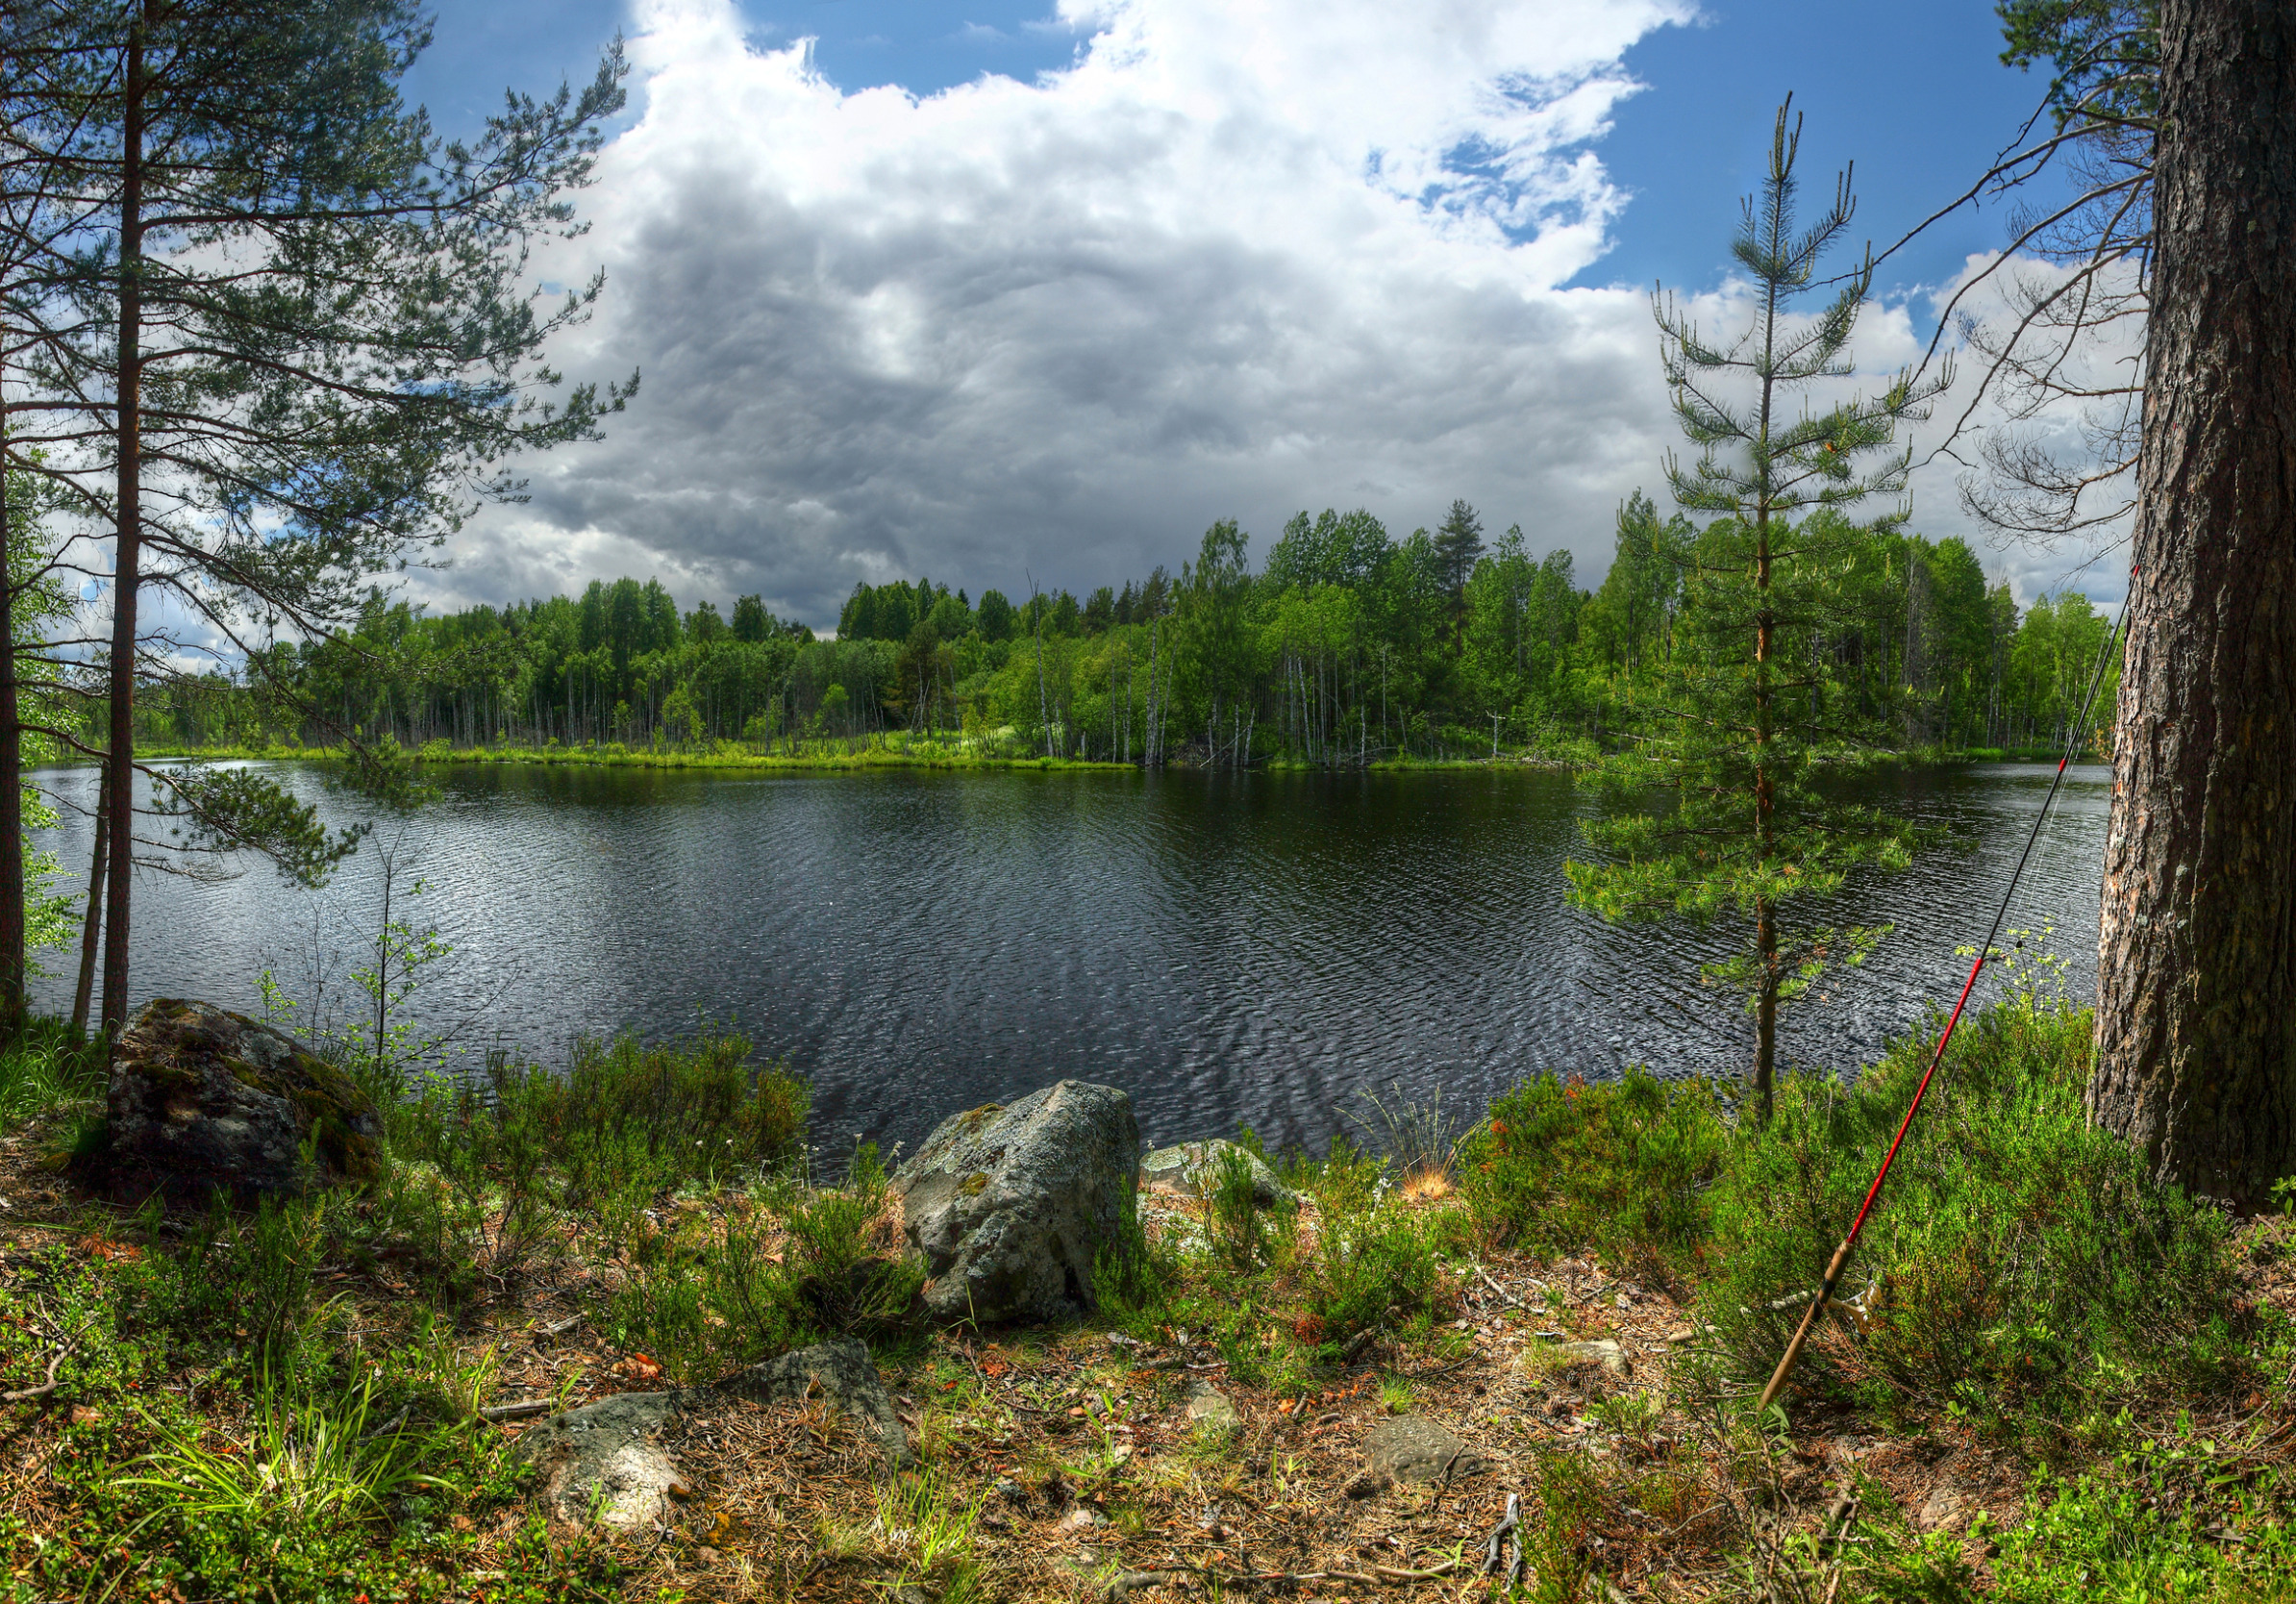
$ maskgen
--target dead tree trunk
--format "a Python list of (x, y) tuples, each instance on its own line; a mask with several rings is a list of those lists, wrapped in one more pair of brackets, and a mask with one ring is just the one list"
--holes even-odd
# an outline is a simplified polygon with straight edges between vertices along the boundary
[(2156, 249), (2130, 619), (2114, 744), (2114, 789), (2102, 896), (2096, 1065), (2086, 1095), (2091, 1118), (2143, 1147), (2159, 1174), (2246, 1210), (2266, 1202), (2273, 1180), (2296, 1167), (2296, 11), (2284, 0), (2163, 0), (2161, 132), (2156, 166)]

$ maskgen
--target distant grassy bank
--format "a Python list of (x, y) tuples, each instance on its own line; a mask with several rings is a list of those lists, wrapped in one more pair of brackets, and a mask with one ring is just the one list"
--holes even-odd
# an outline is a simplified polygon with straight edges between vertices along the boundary
[[(1022, 748), (999, 735), (922, 737), (897, 733), (848, 738), (816, 738), (767, 749), (741, 742), (720, 741), (707, 748), (628, 746), (618, 742), (572, 746), (558, 744), (457, 747), (440, 739), (411, 750), (419, 763), (574, 767), (796, 771), (900, 768), (1132, 771), (1137, 764), (1049, 756)], [(1598, 756), (1593, 742), (1580, 739), (1501, 750), (1489, 755), (1444, 757), (1395, 754), (1372, 757), (1360, 767), (1380, 772), (1511, 769), (1566, 770), (1586, 766)], [(295, 743), (249, 744), (161, 744), (139, 746), (139, 758), (217, 761), (341, 761), (343, 747)], [(2062, 754), (2055, 747), (1984, 748), (1893, 754), (1896, 762), (1942, 764), (2008, 763), (2054, 764)], [(1317, 772), (1328, 765), (1277, 758), (1252, 764), (1263, 772)], [(1169, 762), (1174, 768), (1204, 767), (1200, 754), (1181, 753)], [(2108, 761), (2084, 752), (2082, 762)]]
[[(864, 738), (813, 739), (775, 751), (724, 740), (708, 749), (630, 747), (622, 744), (455, 747), (440, 739), (412, 751), (416, 762), (431, 764), (736, 770), (826, 770), (917, 767), (1123, 771), (1134, 764), (1047, 756), (958, 738), (936, 739), (873, 736)], [(165, 746), (140, 748), (139, 756), (153, 758), (267, 761), (340, 761), (345, 754), (341, 747), (293, 744)]]

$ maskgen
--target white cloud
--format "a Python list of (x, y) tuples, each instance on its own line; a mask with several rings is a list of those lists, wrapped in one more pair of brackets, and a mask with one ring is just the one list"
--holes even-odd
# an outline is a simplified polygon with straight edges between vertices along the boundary
[(1222, 5), (1210, 0), (1066, 0), (1058, 19), (1089, 39), (1072, 67), (1029, 84), (990, 76), (921, 100), (889, 87), (846, 94), (813, 69), (808, 45), (757, 49), (724, 0), (650, 0), (632, 46), (643, 113), (607, 150), (582, 210), (595, 224), (559, 276), (601, 261), (610, 278), (598, 318), (561, 353), (574, 372), (601, 377), (642, 366), (644, 392), (606, 441), (532, 463), (533, 503), (487, 514), (462, 541), (439, 599), (509, 598), (615, 571), (661, 571), (686, 595), (762, 590), (777, 609), (825, 623), (856, 579), (922, 571), (973, 588), (1114, 581), (1185, 557), (1212, 518), (1235, 514), (1263, 546), (1300, 507), (1366, 504), (1400, 532), (1435, 520), (1455, 494), (1601, 569), (1613, 503), (1654, 473), (1666, 424), (1652, 329), (1639, 292), (1560, 287), (1596, 257), (1621, 199), (1591, 151), (1613, 106), (1635, 88), (1618, 63), (1636, 38), (1691, 13), (1685, 0)]
[[(441, 594), (504, 598), (618, 571), (659, 571), (686, 595), (762, 589), (777, 608), (823, 623), (854, 581), (926, 570), (969, 587), (1099, 583), (1180, 560), (1211, 518), (1235, 514), (1264, 542), (1301, 506), (1366, 504), (1401, 532), (1460, 494), (1599, 573), (1608, 556), (1610, 510), (1673, 441), (1639, 293), (1560, 287), (1596, 257), (1620, 200), (1592, 152), (1610, 108), (1635, 88), (1617, 64), (1627, 45), (1687, 9), (1652, 0), (1516, 6), (1231, 8), (1172, 0), (1064, 5), (1058, 22), (1090, 36), (1076, 66), (1028, 85), (991, 77), (922, 100), (889, 88), (846, 94), (813, 71), (807, 46), (752, 49), (734, 11), (711, 0), (662, 0), (640, 13), (641, 119), (610, 148), (585, 206), (611, 285), (601, 315), (566, 357), (588, 373), (645, 367), (646, 391), (608, 442), (535, 464), (535, 504), (482, 519)], [(1860, 367), (1883, 371), (1919, 351), (1911, 307), (1875, 307), (1859, 331)], [(1918, 528), (1969, 535), (1944, 464), (1917, 477)], [(2066, 564), (2052, 553), (1987, 549), (2029, 597)]]
[[(2126, 592), (2129, 519), (2125, 514), (2075, 534), (2053, 539), (2006, 536), (1971, 515), (1962, 505), (1964, 485), (1999, 494), (2003, 484), (1984, 460), (1987, 438), (2005, 435), (2032, 442), (2060, 461), (2089, 469), (2114, 449), (2097, 428), (2119, 410), (2119, 400), (2102, 393), (2130, 383), (2141, 372), (2142, 318), (2123, 314), (2053, 345), (2046, 325), (2034, 327), (2023, 342), (2027, 358), (2040, 358), (2060, 384), (2100, 392), (2092, 401), (2060, 395), (2039, 404), (1950, 328), (1942, 344), (1957, 357), (1956, 384), (1938, 401), (1933, 422), (1914, 436), (1920, 466), (1912, 478), (1918, 527), (1934, 536), (1958, 535), (1966, 539), (1995, 576), (2008, 579), (2021, 606), (2055, 590), (2080, 590), (2109, 612)], [(1924, 295), (1925, 329), (1950, 314), (1973, 316), (1998, 338), (2032, 305), (2025, 297), (2067, 285), (2069, 269), (2027, 256), (2005, 262), (1997, 252), (1970, 256), (1953, 279)], [(2096, 485), (2084, 498), (2089, 513), (2104, 513), (2121, 504), (2132, 489), (2125, 479)], [(2124, 273), (2108, 279), (2087, 304), (2094, 310), (2132, 287)], [(1909, 355), (1897, 361), (1918, 360), (1911, 323), (1900, 307)]]

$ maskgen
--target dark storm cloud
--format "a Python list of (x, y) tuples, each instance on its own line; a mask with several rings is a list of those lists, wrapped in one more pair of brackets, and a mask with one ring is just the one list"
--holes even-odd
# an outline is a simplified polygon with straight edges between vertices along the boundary
[[(1084, 65), (1032, 87), (992, 79), (919, 102), (890, 89), (845, 96), (811, 73), (801, 51), (750, 51), (714, 5), (660, 9), (637, 46), (648, 108), (605, 157), (579, 253), (607, 266), (607, 300), (563, 361), (586, 376), (644, 368), (642, 395), (604, 440), (532, 464), (532, 502), (478, 520), (440, 599), (540, 594), (611, 572), (660, 572), (684, 598), (761, 590), (777, 611), (825, 625), (855, 582), (923, 573), (971, 589), (1098, 585), (1181, 563), (1214, 517), (1239, 516), (1260, 548), (1299, 508), (1366, 505), (1400, 535), (1465, 495), (1494, 530), (1519, 520), (1535, 549), (1564, 545), (1600, 569), (1616, 499), (1652, 474), (1666, 424), (1646, 306), (1639, 294), (1557, 288), (1591, 257), (1615, 198), (1583, 147), (1619, 93), (1616, 54), (1665, 9), (1603, 3), (1547, 10), (1557, 28), (1535, 35), (1488, 24), (1464, 54), (1370, 8), (1298, 61), (1258, 43), (1239, 61), (1219, 12), (1178, 4), (1112, 8)], [(1504, 156), (1509, 184), (1448, 173), (1439, 156), (1469, 135)], [(1386, 88), (1358, 117), (1328, 103), (1348, 90), (1349, 49), (1361, 84)]]

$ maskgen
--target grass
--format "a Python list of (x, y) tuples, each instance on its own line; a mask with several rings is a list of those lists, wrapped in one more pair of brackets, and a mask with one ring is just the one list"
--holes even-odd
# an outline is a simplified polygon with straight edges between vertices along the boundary
[[(1705, 1578), (1679, 1595), (1829, 1600), (2291, 1598), (2289, 1445), (2293, 1221), (2235, 1222), (2162, 1185), (2080, 1117), (2089, 1019), (2029, 990), (1966, 1024), (1851, 1271), (1852, 1300), (1818, 1331), (1784, 1416), (1750, 1407), (1901, 1111), (1923, 1043), (1901, 1041), (1856, 1084), (1789, 1076), (1767, 1127), (1740, 1126), (1729, 1097), (1702, 1082), (1528, 1080), (1465, 1127), (1391, 1093), (1322, 1155), (1267, 1155), (1300, 1204), (1266, 1208), (1235, 1161), (1198, 1197), (1140, 1193), (1097, 1260), (1102, 1314), (1083, 1329), (1006, 1332), (925, 1326), (882, 1163), (864, 1146), (836, 1187), (810, 1173), (805, 1086), (736, 1036), (586, 1044), (562, 1076), (497, 1060), (482, 1086), (416, 1085), (388, 1111), (386, 1176), (369, 1189), (169, 1217), (82, 1199), (33, 1159), (101, 1090), (89, 1057), (50, 1032), (0, 1059), (0, 1088), (18, 1088), (5, 1193), (51, 1188), (42, 1227), (0, 1223), (0, 1391), (59, 1379), (54, 1396), (0, 1409), (22, 1466), (0, 1498), (0, 1597), (318, 1600), (757, 1597), (1072, 1598), (1125, 1572), (1191, 1566), (1196, 1596), (1255, 1596), (1266, 1575), (1386, 1575), (1397, 1596), (1460, 1597), (1505, 1489), (1521, 1495), (1522, 1599), (1664, 1596), (1654, 1576)], [(847, 1333), (866, 1340), (912, 1425), (921, 1464), (884, 1479), (818, 1404), (720, 1410), (682, 1451), (703, 1488), (642, 1541), (547, 1525), (494, 1403), (707, 1381), (793, 1345)], [(1432, 1415), (1503, 1461), (1496, 1480), (1355, 1498), (1359, 1433), (1392, 1414)], [(1958, 1470), (1982, 1514), (1946, 1531), (1923, 1514), (1939, 1465)], [(1625, 1377), (1575, 1361), (1560, 1340), (1610, 1338), (1635, 1359)], [(1197, 1425), (1186, 1404), (1208, 1379), (1231, 1400), (1235, 1423)]]
[(24, 1037), (0, 1048), (0, 1130), (13, 1129), (33, 1117), (78, 1114), (100, 1104), (105, 1092), (105, 1059), (101, 1050), (76, 1040), (66, 1024), (53, 1019), (33, 1019)]
[[(907, 767), (1108, 771), (1136, 771), (1136, 764), (1044, 755), (997, 737), (920, 736), (897, 732), (850, 737), (809, 738), (796, 743), (794, 750), (762, 748), (739, 741), (719, 740), (706, 747), (630, 746), (620, 742), (456, 747), (440, 739), (412, 750), (411, 756), (418, 763), (587, 768), (637, 768), (756, 771), (860, 770)], [(139, 756), (160, 759), (337, 762), (343, 756), (340, 748), (290, 743), (139, 747)]]

